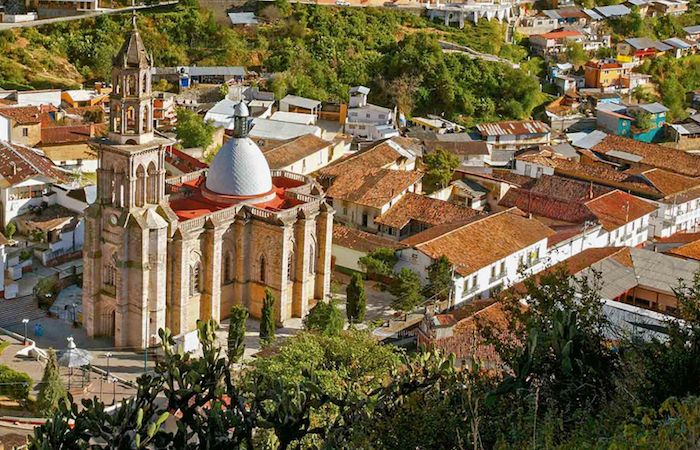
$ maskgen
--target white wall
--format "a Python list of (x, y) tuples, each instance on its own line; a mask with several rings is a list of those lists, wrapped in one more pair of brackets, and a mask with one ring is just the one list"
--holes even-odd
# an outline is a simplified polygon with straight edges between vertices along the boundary
[(28, 179), (23, 182), (8, 188), (0, 188), (0, 200), (3, 210), (3, 227), (17, 216), (28, 212), (30, 207), (39, 205), (45, 201), (50, 205), (55, 204), (56, 200), (56, 195), (47, 195), (30, 198), (16, 198), (17, 195), (21, 195), (23, 188), (31, 187), (37, 190), (41, 189), (50, 190), (51, 185), (40, 179)]
[(0, 141), (10, 142), (11, 138), (11, 123), (9, 119), (0, 115)]
[(597, 225), (567, 240), (560, 242), (548, 249), (549, 264), (553, 265), (571, 257), (589, 248), (599, 248), (607, 246), (609, 238), (609, 233), (602, 229), (601, 225)]
[(61, 90), (46, 90), (44, 91), (18, 91), (16, 95), (18, 105), (23, 106), (37, 106), (50, 104), (56, 107), (61, 107)]
[(554, 175), (554, 168), (546, 166), (523, 161), (515, 159), (515, 173), (526, 176), (534, 178), (539, 178), (543, 175)]
[(642, 244), (648, 240), (650, 215), (646, 215), (641, 218), (635, 220), (617, 229), (613, 230), (609, 233), (608, 246), (612, 246), (616, 247), (623, 246), (628, 246), (633, 247)]
[(365, 271), (359, 266), (358, 262), (361, 257), (366, 256), (366, 253), (365, 253), (352, 249), (335, 244), (332, 244), (332, 254), (335, 258), (335, 265), (338, 266), (362, 272)]
[(696, 199), (684, 203), (678, 204), (657, 203), (659, 208), (651, 218), (652, 234), (657, 237), (667, 237), (681, 231), (692, 231), (700, 222), (700, 199)]

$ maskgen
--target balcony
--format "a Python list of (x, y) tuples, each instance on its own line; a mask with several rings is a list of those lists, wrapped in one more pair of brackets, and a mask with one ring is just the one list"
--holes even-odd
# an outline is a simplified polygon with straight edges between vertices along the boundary
[(506, 272), (504, 271), (499, 274), (494, 275), (489, 278), (489, 284), (495, 283), (501, 280), (506, 277)]

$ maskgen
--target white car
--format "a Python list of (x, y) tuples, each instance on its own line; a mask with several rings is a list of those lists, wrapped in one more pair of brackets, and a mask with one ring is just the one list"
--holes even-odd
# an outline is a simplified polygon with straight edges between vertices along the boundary
[(350, 2), (346, 0), (336, 0), (336, 5), (341, 6), (350, 6)]

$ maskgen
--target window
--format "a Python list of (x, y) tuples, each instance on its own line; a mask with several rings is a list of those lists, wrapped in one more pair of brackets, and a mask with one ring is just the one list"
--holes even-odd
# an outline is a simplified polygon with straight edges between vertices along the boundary
[(317, 262), (316, 258), (315, 243), (312, 242), (309, 249), (309, 274), (313, 274), (312, 275), (316, 273)]
[(22, 129), (22, 136), (24, 137), (28, 137), (29, 133), (29, 129), (25, 127), (23, 128)]
[(190, 267), (190, 296), (194, 296), (200, 294), (202, 291), (201, 268), (201, 263), (198, 262)]
[(288, 256), (287, 265), (287, 277), (288, 281), (293, 281), (294, 279), (294, 252), (290, 251)]
[(223, 284), (231, 283), (233, 280), (233, 256), (231, 252), (226, 252), (223, 259)]
[(261, 255), (259, 265), (259, 280), (262, 284), (266, 282), (266, 272), (265, 257)]
[(104, 267), (104, 284), (109, 287), (114, 288), (116, 285), (117, 274), (116, 265), (116, 259), (114, 255), (111, 260)]

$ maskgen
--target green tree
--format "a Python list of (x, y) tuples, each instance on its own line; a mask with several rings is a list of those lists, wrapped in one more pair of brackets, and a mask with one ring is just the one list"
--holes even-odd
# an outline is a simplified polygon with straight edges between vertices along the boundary
[(460, 164), (459, 158), (442, 148), (437, 148), (436, 151), (429, 153), (424, 156), (424, 162), (427, 168), (426, 177), (426, 183), (434, 189), (443, 188), (447, 186), (451, 180), (455, 170)]
[(304, 326), (306, 330), (318, 332), (328, 335), (339, 335), (344, 327), (344, 321), (341, 313), (334, 299), (332, 299), (327, 302), (322, 301), (318, 301), (314, 307), (313, 306), (304, 320)]
[(57, 359), (55, 351), (51, 348), (47, 352), (47, 360), (42, 377), (40, 389), (37, 397), (36, 408), (37, 412), (44, 417), (50, 417), (54, 412), (58, 406), (59, 402), (67, 397), (67, 392), (63, 383), (60, 377), (60, 373)]
[(408, 313), (414, 310), (418, 305), (422, 303), (424, 299), (421, 293), (422, 290), (420, 278), (415, 272), (407, 268), (403, 268), (396, 273), (393, 281), (389, 288), (389, 292), (395, 297), (392, 303), (392, 308)]
[(269, 343), (275, 340), (275, 332), (276, 328), (274, 314), (274, 309), (275, 299), (272, 291), (268, 288), (266, 288), (261, 313), (261, 317), (259, 334), (261, 342), (265, 343)]
[(205, 150), (213, 143), (213, 135), (215, 128), (212, 124), (204, 122), (202, 117), (192, 111), (180, 107), (177, 111), (177, 126), (176, 133), (177, 139), (181, 141), (183, 147), (188, 148), (197, 147)]
[(567, 60), (571, 62), (577, 66), (583, 65), (589, 58), (588, 53), (584, 49), (582, 44), (578, 42), (572, 41), (567, 43), (565, 51)]
[(398, 260), (395, 250), (388, 248), (377, 248), (358, 260), (359, 265), (369, 274), (374, 274), (388, 276), (392, 274), (394, 267)]
[(245, 351), (245, 342), (246, 324), (249, 314), (246, 308), (241, 305), (235, 305), (231, 307), (229, 318), (229, 323), (227, 340), (228, 348), (228, 355), (229, 363), (235, 363), (239, 362)]
[(15, 234), (17, 230), (17, 228), (14, 222), (9, 222), (5, 227), (5, 234), (8, 239), (12, 239)]
[(426, 296), (439, 301), (443, 301), (448, 299), (453, 285), (453, 266), (447, 257), (443, 255), (431, 263), (427, 268), (428, 274), (428, 284), (426, 287)]
[(364, 321), (366, 310), (366, 294), (364, 280), (361, 274), (357, 273), (354, 273), (346, 289), (346, 313), (349, 323), (360, 323)]

